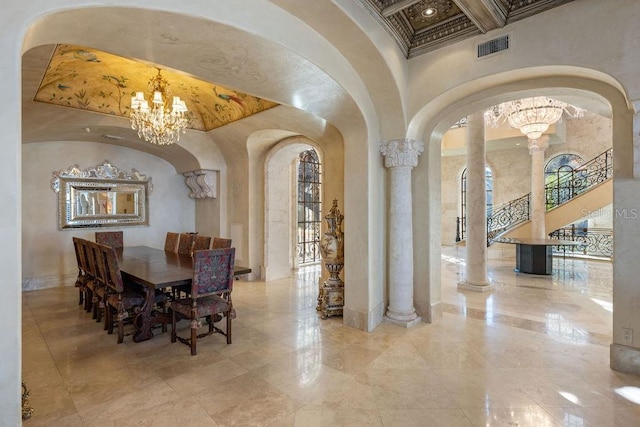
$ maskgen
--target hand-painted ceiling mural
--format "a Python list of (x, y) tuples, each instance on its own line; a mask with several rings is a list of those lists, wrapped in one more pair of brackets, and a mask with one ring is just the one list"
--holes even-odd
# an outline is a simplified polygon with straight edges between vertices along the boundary
[[(79, 46), (62, 44), (57, 45), (34, 99), (36, 101), (129, 118), (131, 98), (138, 91), (143, 91), (147, 100), (151, 100), (152, 95), (149, 80), (157, 75), (158, 69), (152, 66), (89, 48)], [(172, 96), (178, 96), (185, 101), (190, 117), (190, 129), (208, 131), (278, 105), (278, 104), (184, 75), (163, 69), (162, 74), (169, 84)]]

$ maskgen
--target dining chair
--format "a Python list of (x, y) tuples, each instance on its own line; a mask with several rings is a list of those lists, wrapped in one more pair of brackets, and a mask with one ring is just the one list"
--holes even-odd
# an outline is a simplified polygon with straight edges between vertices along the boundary
[(213, 240), (212, 246), (211, 248), (213, 249), (230, 248), (232, 244), (232, 239), (221, 238), (219, 237), (214, 237)]
[(93, 275), (93, 279), (87, 285), (92, 297), (91, 304), (92, 317), (98, 322), (101, 322), (104, 309), (104, 301), (106, 282), (106, 273), (104, 263), (102, 259), (102, 251), (101, 246), (107, 246), (86, 240), (86, 244), (88, 248), (88, 253), (92, 267)]
[(192, 254), (196, 233), (180, 233), (177, 253), (184, 255), (190, 255)]
[[(124, 340), (124, 321), (132, 315), (135, 308), (140, 307), (145, 303), (146, 297), (142, 289), (137, 285), (133, 283), (125, 283), (122, 277), (118, 262), (116, 251), (114, 248), (104, 245), (100, 248), (102, 255), (102, 260), (105, 270), (105, 282), (106, 286), (105, 301), (105, 324), (108, 334), (112, 334), (114, 325), (117, 321), (117, 326), (118, 336), (117, 341), (120, 345)], [(116, 316), (114, 321), (114, 312)]]
[[(235, 314), (232, 303), (231, 294), (234, 276), (235, 248), (203, 250), (194, 252), (193, 259), (193, 274), (190, 297), (175, 300), (171, 302), (172, 320), (171, 343), (178, 341), (191, 347), (191, 355), (196, 355), (196, 340), (215, 333), (219, 333), (226, 336), (227, 344), (232, 344), (232, 326), (231, 321)], [(178, 318), (190, 320), (190, 338), (177, 336), (176, 325)], [(216, 314), (224, 314), (227, 320), (226, 325), (226, 332), (215, 326), (213, 318)], [(205, 317), (208, 324), (208, 332), (198, 334), (198, 329), (201, 325), (200, 318)]]
[(75, 284), (79, 291), (79, 300), (78, 305), (83, 305), (85, 298), (87, 290), (87, 282), (90, 278), (89, 274), (88, 274), (86, 265), (83, 245), (81, 239), (77, 237), (72, 237), (72, 240), (74, 248), (77, 263), (78, 273)]
[(95, 239), (96, 243), (103, 244), (111, 247), (115, 249), (120, 249), (124, 247), (123, 238), (123, 231), (111, 231), (109, 232), (95, 232)]
[(180, 237), (180, 234), (176, 232), (167, 232), (166, 235), (165, 241), (164, 250), (168, 252), (177, 253), (178, 251), (178, 245)]
[(210, 249), (211, 242), (212, 238), (207, 236), (204, 236), (196, 235), (193, 248), (193, 251)]

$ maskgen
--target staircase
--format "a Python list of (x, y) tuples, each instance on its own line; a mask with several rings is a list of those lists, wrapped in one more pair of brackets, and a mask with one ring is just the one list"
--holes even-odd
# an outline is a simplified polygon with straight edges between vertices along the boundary
[[(613, 158), (611, 148), (575, 169), (562, 175), (545, 185), (546, 211), (545, 221), (547, 230), (555, 230), (587, 216), (592, 212), (612, 203), (613, 186), (611, 178), (613, 174)], [(531, 193), (497, 206), (487, 213), (487, 244), (489, 245), (496, 239), (504, 237), (524, 237), (530, 235), (530, 205)]]

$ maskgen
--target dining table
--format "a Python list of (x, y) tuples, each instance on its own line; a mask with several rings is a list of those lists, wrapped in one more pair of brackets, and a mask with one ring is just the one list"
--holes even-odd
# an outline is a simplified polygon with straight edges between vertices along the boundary
[[(145, 246), (132, 246), (123, 248), (117, 251), (119, 265), (123, 279), (138, 284), (144, 289), (146, 296), (144, 304), (138, 310), (133, 322), (136, 329), (133, 335), (133, 342), (141, 342), (153, 338), (153, 326), (158, 324), (165, 325), (171, 322), (169, 314), (154, 309), (157, 291), (164, 292), (173, 287), (191, 285), (193, 274), (193, 260), (190, 254), (184, 255)], [(238, 276), (251, 273), (251, 268), (234, 265), (234, 276)]]

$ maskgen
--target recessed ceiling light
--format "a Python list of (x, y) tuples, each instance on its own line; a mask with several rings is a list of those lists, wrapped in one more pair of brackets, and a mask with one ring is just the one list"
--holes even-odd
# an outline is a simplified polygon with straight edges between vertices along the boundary
[(425, 9), (421, 12), (421, 15), (426, 18), (432, 17), (437, 14), (437, 9), (433, 8), (434, 7), (430, 7)]
[(102, 138), (106, 139), (117, 140), (122, 140), (123, 138), (123, 137), (116, 135), (107, 134), (103, 134), (102, 137)]

